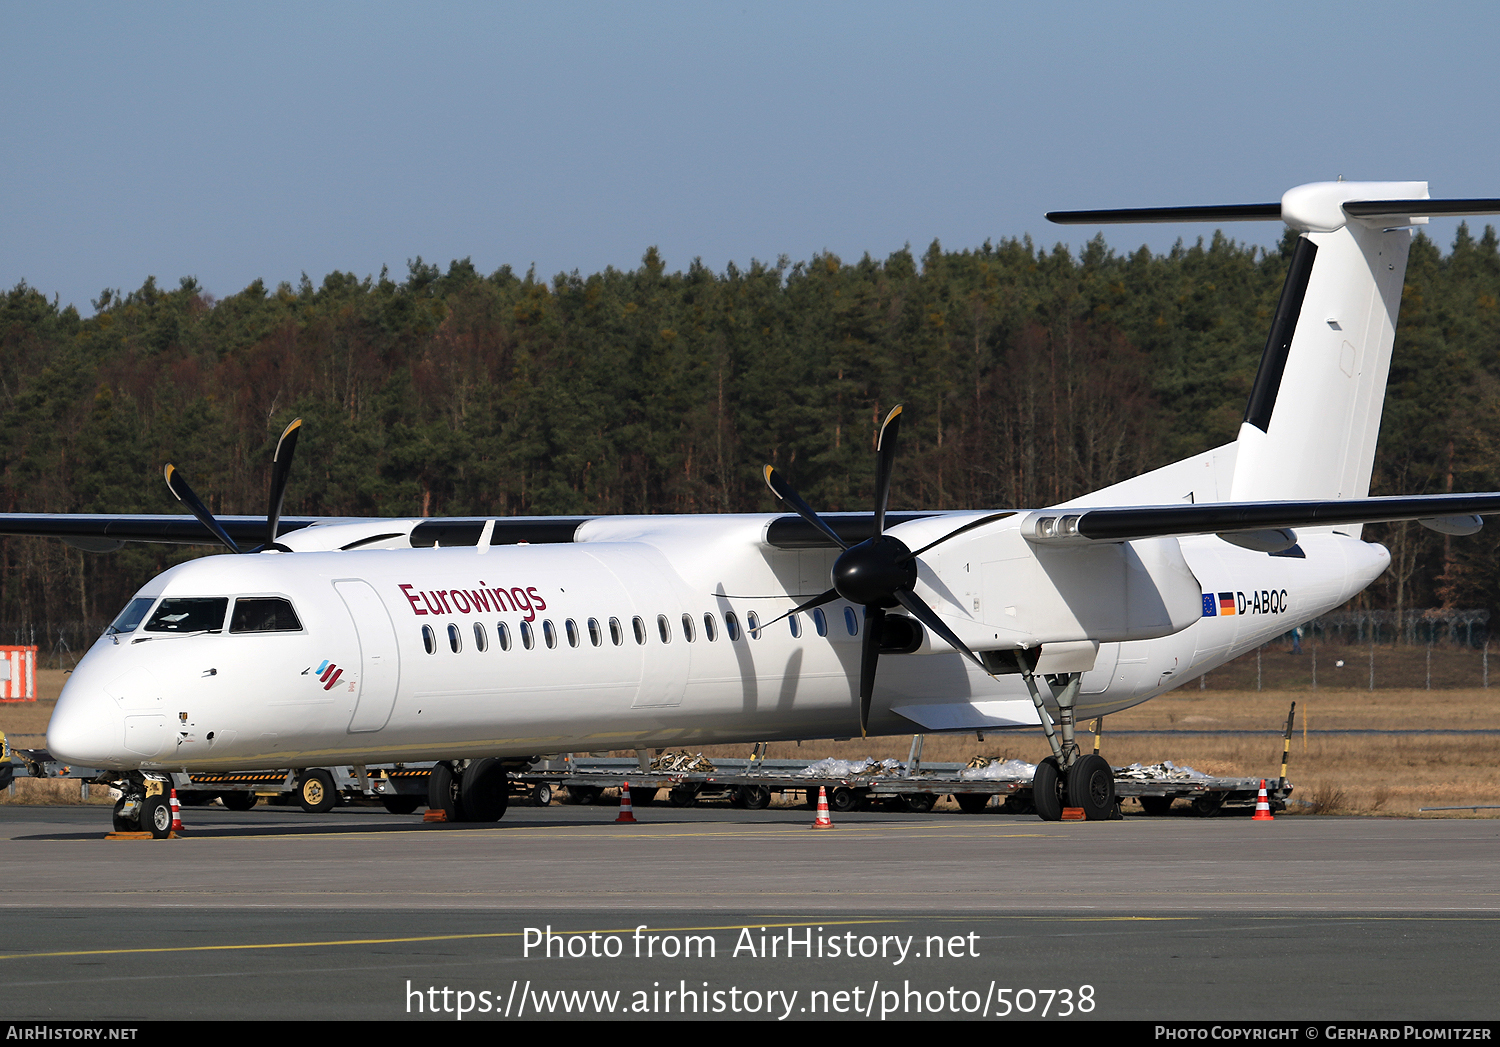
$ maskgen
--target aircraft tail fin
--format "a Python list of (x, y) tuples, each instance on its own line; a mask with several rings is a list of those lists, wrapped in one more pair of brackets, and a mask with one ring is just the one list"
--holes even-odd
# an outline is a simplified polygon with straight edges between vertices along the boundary
[(1300, 234), (1239, 433), (1230, 501), (1363, 499), (1368, 493), (1412, 231), (1433, 215), (1474, 215), (1500, 213), (1500, 199), (1429, 200), (1426, 182), (1339, 182), (1310, 183), (1287, 191), (1279, 204), (1054, 213), (1048, 218), (1067, 223), (1281, 220)]

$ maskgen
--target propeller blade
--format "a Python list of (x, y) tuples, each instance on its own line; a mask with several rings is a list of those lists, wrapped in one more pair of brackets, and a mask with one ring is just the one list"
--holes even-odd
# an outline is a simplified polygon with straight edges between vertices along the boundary
[(801, 497), (781, 476), (773, 467), (766, 465), (764, 469), (765, 479), (772, 492), (779, 499), (788, 503), (800, 517), (820, 530), (842, 548), (846, 550), (850, 547)]
[(164, 467), (164, 476), (167, 484), (173, 495), (189, 509), (195, 517), (219, 539), (231, 552), (238, 553), (242, 551), (189, 486), (182, 474), (170, 463)]
[(859, 692), (861, 701), (860, 718), (862, 738), (866, 733), (876, 671), (886, 612), (878, 606), (868, 605), (865, 609), (865, 624), (861, 655), (860, 688)]
[(882, 425), (877, 445), (877, 473), (875, 499), (875, 532), (877, 536), (884, 532), (884, 522), (895, 455), (897, 447), (901, 416), (903, 405), (898, 404), (890, 411)]
[(830, 589), (796, 607), (775, 619), (759, 627), (763, 630), (792, 615), (806, 611), (839, 599), (840, 595), (836, 589)]
[(274, 458), (267, 518), (268, 523), (267, 548), (276, 545), (278, 527), (293, 456), (303, 421), (299, 417), (288, 425), (279, 439)]
[(893, 595), (916, 619), (951, 645), (955, 650), (969, 658), (985, 672), (989, 673), (979, 656), (969, 649), (960, 639), (919, 596), (909, 590), (896, 590)]
[(906, 562), (957, 536), (975, 528), (1016, 515), (1014, 511), (1007, 511), (992, 514), (970, 522), (928, 544), (920, 549), (909, 553), (899, 558), (897, 562)]

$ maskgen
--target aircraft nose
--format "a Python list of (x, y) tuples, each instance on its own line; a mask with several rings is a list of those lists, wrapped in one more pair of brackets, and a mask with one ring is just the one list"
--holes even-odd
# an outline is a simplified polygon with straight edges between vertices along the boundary
[(124, 734), (123, 717), (116, 703), (102, 687), (92, 686), (87, 679), (78, 679), (76, 673), (62, 692), (49, 723), (46, 735), (48, 750), (55, 759), (78, 766), (108, 768), (120, 766)]

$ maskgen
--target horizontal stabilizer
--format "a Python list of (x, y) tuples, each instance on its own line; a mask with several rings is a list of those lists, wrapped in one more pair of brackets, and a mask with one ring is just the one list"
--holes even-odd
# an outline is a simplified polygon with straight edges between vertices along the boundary
[[(1045, 217), (1053, 223), (1080, 225), (1257, 221), (1283, 220), (1283, 206), (1279, 203), (1256, 204), (1114, 209), (1047, 212)], [(1500, 215), (1500, 198), (1475, 198), (1470, 199), (1435, 200), (1423, 199), (1355, 200), (1343, 202), (1342, 209), (1349, 217), (1363, 219), (1386, 217), (1413, 218)]]

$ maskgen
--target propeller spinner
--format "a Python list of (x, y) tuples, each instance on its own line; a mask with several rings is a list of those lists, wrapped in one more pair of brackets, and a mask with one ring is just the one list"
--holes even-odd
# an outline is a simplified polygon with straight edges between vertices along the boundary
[(843, 549), (832, 568), (830, 589), (793, 609), (782, 618), (840, 599), (863, 606), (865, 619), (860, 662), (860, 719), (862, 735), (867, 728), (874, 683), (888, 608), (900, 607), (984, 670), (983, 662), (914, 591), (918, 576), (918, 555), (972, 528), (1012, 515), (1003, 512), (970, 522), (914, 552), (900, 539), (884, 533), (886, 510), (903, 406), (894, 407), (883, 422), (877, 446), (877, 469), (875, 503), (875, 537), (852, 546), (843, 540), (770, 465), (765, 467), (765, 479), (774, 494)]
[(280, 438), (274, 455), (267, 516), (267, 538), (264, 544), (252, 550), (241, 549), (192, 489), (180, 471), (170, 463), (164, 467), (164, 478), (173, 495), (188, 508), (193, 515), (233, 553), (254, 552), (270, 550), (290, 551), (277, 542), (277, 532), (292, 460), (303, 420), (297, 418), (287, 426)]

